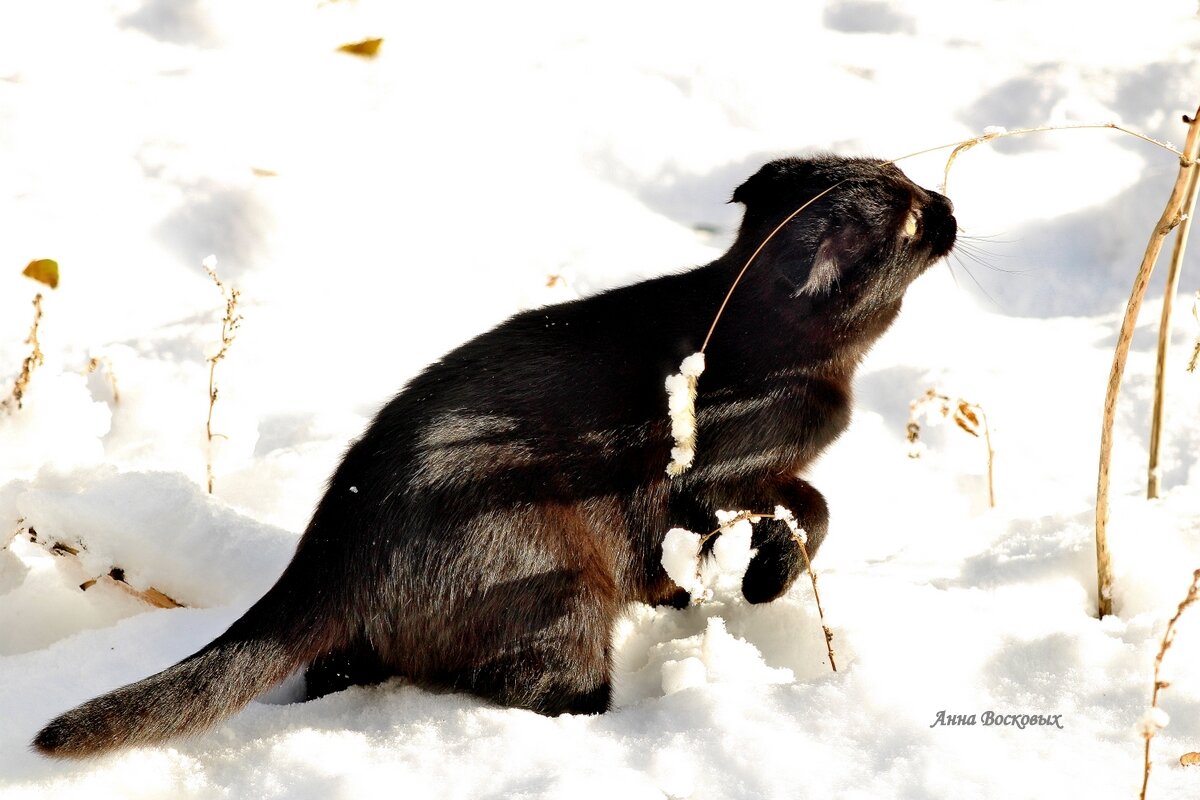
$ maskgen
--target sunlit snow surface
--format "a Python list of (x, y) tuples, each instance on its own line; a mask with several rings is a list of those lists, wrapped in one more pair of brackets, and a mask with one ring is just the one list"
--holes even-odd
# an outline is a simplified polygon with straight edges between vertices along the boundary
[[(893, 157), (984, 132), (1057, 122), (1117, 121), (1177, 144), (1200, 96), (1200, 27), (1192, 1), (1121, 4), (844, 0), (827, 3), (436, 3), (153, 0), (47, 2), (0, 5), (0, 393), (7, 393), (24, 357), (36, 285), (18, 273), (32, 258), (58, 259), (63, 285), (46, 293), (40, 338), (45, 357), (17, 414), (0, 413), (0, 540), (25, 529), (87, 547), (77, 559), (55, 558), (21, 534), (0, 555), (0, 793), (3, 797), (884, 798), (1134, 797), (1141, 783), (1141, 737), (1158, 641), (1200, 557), (1200, 377), (1183, 371), (1197, 331), (1183, 303), (1200, 285), (1198, 260), (1186, 263), (1169, 376), (1162, 501), (1142, 500), (1161, 270), (1142, 315), (1117, 418), (1112, 524), (1117, 616), (1096, 622), (1091, 513), (1103, 393), (1123, 300), (1179, 163), (1169, 153), (1111, 131), (1073, 131), (983, 145), (959, 157), (948, 185), (964, 235), (960, 259), (923, 277), (859, 376), (854, 424), (810, 475), (831, 504), (832, 530), (815, 563), (840, 670), (831, 672), (808, 581), (771, 605), (749, 608), (724, 581), (707, 601), (683, 612), (632, 607), (616, 630), (616, 708), (605, 716), (548, 718), (393, 683), (296, 705), (294, 682), (198, 738), (79, 763), (51, 763), (26, 749), (40, 724), (76, 703), (171, 664), (220, 634), (279, 574), (337, 457), (384, 400), (431, 359), (516, 311), (710, 261), (727, 246), (738, 214), (728, 195), (768, 157), (819, 150)], [(1153, 798), (1200, 797), (1200, 772), (1176, 761), (1200, 745), (1200, 611), (1192, 612), (1164, 663), (1166, 726), (1154, 741)], [(924, 430), (925, 456), (907, 459), (907, 404), (930, 388), (983, 405), (994, 431), (997, 509), (987, 510), (984, 445), (949, 425)], [(224, 304), (199, 264), (210, 252), (242, 295), (243, 329), (218, 373), (216, 496), (204, 493), (208, 367)], [(137, 588), (156, 587), (189, 607), (158, 611), (108, 584), (77, 588), (116, 565)], [(985, 713), (1061, 715), (1062, 727), (984, 727)], [(937, 187), (946, 151), (900, 162), (918, 183)], [(377, 60), (336, 53), (340, 44), (383, 36)], [(91, 357), (108, 358), (121, 398), (114, 402), (108, 369), (82, 374)], [(976, 726), (931, 726), (941, 713), (977, 716)]]

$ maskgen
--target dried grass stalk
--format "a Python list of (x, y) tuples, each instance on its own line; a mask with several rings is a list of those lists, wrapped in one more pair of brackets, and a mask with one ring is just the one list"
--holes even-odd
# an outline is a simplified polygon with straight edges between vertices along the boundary
[[(179, 608), (185, 606), (156, 588), (137, 589), (126, 581), (124, 568), (113, 567), (106, 574), (83, 581), (79, 586), (81, 591), (86, 591), (96, 584), (112, 585), (124, 592), (148, 604), (158, 608)], [(35, 529), (31, 527), (26, 529), (30, 541), (42, 547), (55, 556), (70, 559), (82, 570), (79, 560), (80, 551), (87, 549), (80, 543), (73, 545), (59, 541), (40, 538)]]
[(208, 390), (209, 405), (206, 423), (206, 433), (208, 445), (206, 474), (208, 494), (213, 493), (215, 479), (213, 467), (212, 444), (214, 439), (224, 435), (213, 433), (212, 421), (215, 405), (218, 398), (218, 389), (215, 377), (217, 364), (225, 358), (229, 349), (235, 338), (243, 318), (236, 310), (240, 296), (239, 290), (229, 287), (220, 279), (215, 270), (216, 262), (215, 256), (210, 256), (203, 260), (204, 268), (217, 287), (225, 301), (226, 307), (222, 323), (221, 346), (218, 352), (208, 359), (210, 366)]
[(105, 369), (105, 374), (109, 383), (114, 403), (120, 403), (120, 396), (117, 379), (115, 373), (111, 360), (107, 357), (92, 357), (84, 370), (85, 374), (91, 374), (101, 369)]
[(23, 408), (23, 398), (34, 370), (43, 364), (44, 358), (38, 339), (39, 326), (43, 315), (42, 304), (43, 294), (37, 293), (33, 301), (35, 312), (34, 319), (28, 336), (24, 343), (31, 345), (31, 352), (23, 361), (21, 371), (17, 378), (11, 393), (9, 397), (5, 399), (3, 405), (11, 408), (15, 404), (17, 409)]
[(937, 414), (946, 419), (952, 419), (957, 427), (977, 439), (982, 435), (987, 448), (987, 478), (989, 507), (995, 508), (994, 475), (994, 452), (986, 413), (981, 405), (937, 393), (935, 389), (929, 388), (925, 394), (910, 403), (910, 416), (907, 426), (907, 440), (910, 445), (910, 458), (918, 458), (923, 446), (919, 441), (921, 427), (919, 421), (921, 417), (936, 419)]
[(782, 521), (786, 524), (803, 557), (807, 573), (810, 579), (832, 671), (837, 672), (833, 642), (833, 633), (826, 623), (816, 577), (806, 546), (807, 534), (798, 524), (792, 511), (782, 506), (776, 506), (774, 513), (763, 513), (743, 511), (723, 521), (720, 526), (701, 537), (699, 544), (701, 548), (712, 538), (741, 521), (757, 522), (764, 519), (770, 519)]
[(1144, 740), (1144, 765), (1143, 782), (1140, 794), (1140, 800), (1145, 800), (1149, 777), (1151, 769), (1150, 752), (1151, 740), (1166, 719), (1158, 705), (1161, 690), (1168, 688), (1169, 684), (1161, 679), (1161, 666), (1165, 655), (1173, 643), (1177, 624), (1185, 610), (1200, 598), (1200, 568), (1193, 573), (1192, 582), (1186, 596), (1180, 603), (1174, 616), (1169, 620), (1158, 652), (1155, 659), (1154, 672), (1154, 682), (1151, 699), (1151, 705), (1142, 727), (1142, 733)]
[(1169, 346), (1174, 299), (1178, 289), (1182, 263), (1196, 203), (1200, 172), (1193, 168), (1187, 188), (1183, 208), (1183, 217), (1177, 229), (1163, 299), (1157, 348), (1155, 386), (1152, 409), (1148, 467), (1147, 495), (1150, 500), (1158, 497), (1161, 479), (1159, 460), (1165, 390), (1166, 363)]
[(1183, 210), (1197, 165), (1197, 158), (1200, 153), (1200, 109), (1194, 118), (1183, 117), (1189, 126), (1177, 178), (1165, 208), (1151, 236), (1134, 282), (1115, 351), (1107, 388), (1102, 426), (1095, 515), (1098, 583), (1098, 614), (1100, 618), (1112, 613), (1112, 576), (1110, 555), (1107, 542), (1110, 472), (1116, 404), (1138, 314), (1156, 261), (1166, 236), (1183, 221)]

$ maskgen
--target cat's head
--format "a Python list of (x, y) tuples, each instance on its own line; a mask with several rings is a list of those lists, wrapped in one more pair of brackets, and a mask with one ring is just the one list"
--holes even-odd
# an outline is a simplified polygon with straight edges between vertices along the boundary
[(898, 304), (909, 284), (930, 266), (949, 253), (955, 243), (957, 224), (948, 198), (914, 184), (895, 165), (880, 160), (821, 156), (809, 158), (785, 158), (768, 163), (736, 189), (731, 200), (747, 207), (734, 250), (751, 254), (787, 217), (806, 202), (817, 198), (783, 227), (762, 250), (751, 270), (762, 270), (757, 277), (773, 281), (801, 306), (816, 311), (826, 307), (865, 311)]

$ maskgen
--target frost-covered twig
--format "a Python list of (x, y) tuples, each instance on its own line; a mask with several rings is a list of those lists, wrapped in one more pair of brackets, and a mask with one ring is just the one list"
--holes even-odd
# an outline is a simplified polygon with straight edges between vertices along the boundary
[(982, 406), (957, 398), (953, 398), (938, 393), (931, 388), (923, 395), (910, 403), (910, 416), (907, 426), (907, 439), (910, 445), (909, 458), (918, 458), (924, 449), (920, 439), (920, 418), (935, 424), (939, 418), (952, 419), (960, 429), (977, 438), (982, 434), (987, 448), (987, 472), (989, 507), (995, 508), (994, 479), (994, 453), (987, 416)]
[(1151, 699), (1151, 704), (1140, 723), (1140, 732), (1144, 739), (1144, 772), (1140, 800), (1145, 800), (1151, 767), (1150, 756), (1151, 739), (1170, 721), (1168, 715), (1158, 707), (1159, 695), (1161, 690), (1169, 687), (1169, 683), (1161, 680), (1161, 667), (1164, 656), (1173, 643), (1177, 623), (1186, 609), (1200, 598), (1200, 568), (1193, 572), (1192, 582), (1186, 596), (1180, 603), (1174, 616), (1169, 620), (1158, 652), (1155, 658), (1154, 673), (1154, 682)]
[(764, 519), (772, 519), (784, 522), (802, 554), (811, 583), (832, 671), (837, 671), (833, 646), (833, 633), (826, 623), (815, 573), (807, 549), (807, 534), (798, 524), (793, 513), (779, 504), (772, 513), (720, 510), (716, 512), (719, 526), (703, 536), (681, 528), (671, 528), (664, 537), (662, 564), (669, 577), (695, 599), (706, 597), (700, 561), (700, 555), (705, 544), (715, 536), (741, 533), (748, 543), (751, 533), (748, 527)]
[(34, 320), (25, 343), (31, 345), (32, 349), (30, 354), (23, 360), (22, 367), (9, 397), (5, 399), (3, 405), (10, 408), (14, 403), (17, 409), (23, 408), (23, 398), (34, 370), (43, 364), (44, 357), (38, 339), (38, 330), (43, 313), (42, 308), (42, 293), (35, 294), (33, 304), (35, 311)]
[[(668, 401), (675, 443), (666, 472), (673, 477), (680, 475), (690, 467), (695, 455), (695, 419), (694, 404), (698, 379), (704, 368), (704, 354), (719, 321), (740, 281), (760, 253), (782, 228), (812, 204), (846, 181), (839, 181), (818, 193), (795, 209), (767, 235), (752, 253), (734, 279), (716, 312), (698, 352), (686, 357), (681, 365), (680, 372), (667, 378)], [(686, 391), (682, 379), (687, 379)], [(677, 425), (683, 436), (676, 432)]]
[(209, 406), (206, 424), (206, 432), (208, 445), (207, 460), (207, 487), (209, 494), (213, 493), (214, 481), (212, 444), (215, 437), (223, 435), (213, 433), (212, 425), (213, 413), (218, 396), (218, 389), (215, 379), (215, 372), (217, 364), (224, 359), (230, 346), (234, 340), (243, 318), (237, 311), (237, 305), (240, 295), (239, 290), (227, 286), (218, 276), (215, 270), (217, 259), (211, 254), (202, 261), (204, 269), (216, 285), (226, 303), (225, 314), (222, 322), (221, 345), (218, 351), (208, 359), (210, 366), (208, 390)]
[[(114, 566), (105, 574), (84, 581), (79, 585), (80, 591), (86, 591), (98, 583), (107, 583), (148, 604), (160, 608), (178, 608), (184, 606), (166, 594), (152, 586), (140, 590), (127, 582), (124, 569)], [(71, 559), (83, 566), (78, 554), (87, 549), (82, 542), (70, 544), (55, 540), (41, 538), (33, 527), (29, 527), (24, 529), (28, 535), (29, 541), (40, 546), (54, 556)]]
[(698, 380), (705, 367), (705, 360), (702, 351), (686, 357), (681, 364), (679, 372), (668, 377), (665, 384), (668, 395), (668, 407), (674, 444), (666, 471), (672, 477), (680, 475), (690, 467), (695, 457), (696, 435), (695, 402)]
[(1098, 581), (1098, 614), (1100, 618), (1112, 613), (1112, 572), (1107, 542), (1108, 500), (1115, 414), (1120, 385), (1128, 355), (1137, 318), (1154, 266), (1165, 238), (1182, 220), (1183, 210), (1200, 154), (1200, 108), (1194, 117), (1183, 116), (1188, 129), (1177, 178), (1163, 212), (1152, 233), (1132, 288), (1116, 347), (1106, 393), (1102, 425), (1096, 501), (1095, 526)]
[(794, 540), (797, 544), (804, 559), (806, 570), (809, 575), (822, 628), (832, 671), (837, 672), (834, 649), (832, 644), (833, 636), (831, 629), (826, 624), (816, 578), (807, 549), (807, 533), (798, 524), (791, 510), (781, 506), (776, 506), (774, 515), (775, 519), (783, 521), (789, 529)]

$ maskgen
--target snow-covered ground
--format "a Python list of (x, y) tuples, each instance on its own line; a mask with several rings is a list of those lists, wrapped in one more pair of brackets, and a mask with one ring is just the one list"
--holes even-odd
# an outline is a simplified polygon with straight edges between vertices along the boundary
[[(1198, 329), (1186, 312), (1200, 281), (1200, 258), (1186, 263), (1170, 369), (1162, 500), (1142, 499), (1162, 269), (1143, 312), (1117, 419), (1112, 520), (1116, 615), (1097, 622), (1092, 527), (1101, 404), (1119, 317), (1139, 258), (1178, 168), (1171, 154), (1113, 131), (1067, 131), (983, 145), (960, 157), (948, 186), (967, 239), (951, 269), (938, 268), (914, 285), (904, 314), (861, 371), (854, 424), (811, 475), (832, 506), (832, 532), (815, 564), (839, 662), (831, 672), (808, 583), (772, 605), (750, 608), (729, 590), (685, 611), (632, 608), (616, 632), (616, 709), (602, 716), (546, 718), (391, 683), (297, 704), (288, 684), (202, 737), (79, 763), (48, 762), (26, 748), (40, 724), (76, 703), (171, 664), (223, 631), (279, 574), (338, 455), (385, 399), (434, 357), (516, 311), (712, 260), (729, 241), (738, 210), (723, 201), (766, 158), (815, 150), (893, 157), (1001, 127), (1112, 119), (1177, 144), (1200, 96), (1200, 25), (1194, 3), (835, 0), (825, 3), (435, 3), (158, 0), (46, 1), (0, 5), (0, 387), (5, 396), (21, 369), (37, 285), (19, 273), (32, 258), (58, 259), (63, 283), (45, 294), (39, 337), (45, 355), (19, 410), (0, 413), (0, 790), (2, 797), (287, 797), (972, 798), (1135, 797), (1141, 781), (1141, 740), (1134, 728), (1148, 705), (1157, 642), (1200, 561), (1200, 376), (1183, 371)], [(1200, 749), (1200, 611), (1191, 612), (1165, 662), (1167, 726), (1155, 741), (1151, 798), (1200, 797), (1200, 767), (1180, 767), (1179, 755)], [(983, 444), (948, 425), (924, 430), (925, 456), (907, 458), (907, 404), (930, 387), (983, 405), (994, 432), (997, 508), (987, 509)], [(199, 265), (212, 252), (222, 276), (242, 291), (243, 328), (218, 373), (216, 493), (204, 491), (208, 364), (219, 336), (222, 299)], [(158, 610), (108, 581), (77, 588), (118, 565), (135, 588), (155, 587), (188, 607)], [(944, 151), (900, 162), (924, 186), (939, 184)], [(1062, 726), (984, 726), (987, 713), (1057, 716)], [(335, 50), (371, 36), (385, 39), (376, 60)], [(28, 538), (36, 537), (86, 549), (61, 558)], [(976, 716), (975, 726), (934, 725), (939, 713)]]

